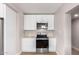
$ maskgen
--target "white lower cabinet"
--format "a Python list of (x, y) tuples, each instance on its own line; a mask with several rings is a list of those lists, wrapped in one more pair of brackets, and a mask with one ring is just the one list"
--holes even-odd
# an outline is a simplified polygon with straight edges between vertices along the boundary
[(22, 51), (25, 52), (36, 52), (36, 38), (23, 38), (22, 41)]
[[(25, 52), (36, 52), (36, 38), (23, 38), (22, 41), (22, 51)], [(49, 52), (56, 52), (56, 38), (49, 38)]]
[(56, 38), (49, 38), (49, 52), (56, 52)]

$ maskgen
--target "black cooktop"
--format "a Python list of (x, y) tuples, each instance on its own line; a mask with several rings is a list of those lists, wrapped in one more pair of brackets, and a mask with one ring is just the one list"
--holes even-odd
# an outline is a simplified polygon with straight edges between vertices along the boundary
[(37, 35), (36, 39), (37, 38), (48, 38), (47, 35)]

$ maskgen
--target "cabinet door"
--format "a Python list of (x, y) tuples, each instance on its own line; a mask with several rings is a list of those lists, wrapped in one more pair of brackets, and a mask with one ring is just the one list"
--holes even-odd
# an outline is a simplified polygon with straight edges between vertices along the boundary
[(36, 52), (36, 42), (35, 38), (25, 38), (23, 39), (22, 40), (22, 51), (25, 52)]
[(41, 15), (34, 15), (36, 20), (36, 23), (40, 23), (41, 21)]
[(49, 18), (48, 21), (48, 30), (54, 30), (54, 15), (49, 15), (48, 18)]
[(56, 38), (49, 38), (49, 52), (55, 52), (56, 50)]
[(36, 21), (40, 23), (48, 23), (48, 15), (36, 15), (37, 20)]
[(24, 15), (24, 30), (36, 30), (36, 20), (34, 15)]

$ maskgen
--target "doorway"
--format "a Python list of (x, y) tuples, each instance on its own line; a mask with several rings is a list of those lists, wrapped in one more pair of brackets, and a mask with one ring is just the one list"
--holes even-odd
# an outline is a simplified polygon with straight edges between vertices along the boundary
[(74, 55), (79, 55), (79, 6), (77, 6), (70, 11), (71, 17), (71, 54)]
[(3, 18), (0, 18), (0, 55), (3, 55), (4, 53), (4, 44), (3, 41), (4, 43), (3, 32), (4, 27), (3, 29), (4, 25), (3, 27), (4, 22)]
[(79, 55), (79, 18), (74, 18), (76, 19), (72, 19), (71, 23), (72, 27), (70, 28), (72, 28), (71, 32), (72, 30), (72, 55)]

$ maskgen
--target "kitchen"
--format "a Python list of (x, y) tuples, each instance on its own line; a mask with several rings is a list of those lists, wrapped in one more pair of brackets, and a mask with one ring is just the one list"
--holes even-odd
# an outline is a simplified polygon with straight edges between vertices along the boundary
[[(1, 3), (0, 6), (0, 16), (3, 20), (3, 28), (4, 30), (3, 35), (4, 33), (3, 37), (4, 37), (2, 41), (4, 42), (0, 44), (3, 45), (1, 48), (3, 47), (3, 49), (2, 50), (4, 55), (40, 55), (38, 54), (45, 55), (71, 55), (71, 36), (69, 35), (71, 35), (70, 31), (71, 33), (70, 26), (70, 19), (68, 15), (69, 15), (68, 12), (73, 8), (76, 6), (78, 6), (79, 4), (75, 3), (77, 4), (72, 3), (74, 4), (68, 3), (70, 4), (60, 3), (5, 3)], [(2, 55), (2, 52), (1, 53)]]
[[(52, 14), (36, 14), (38, 15), (34, 14), (36, 15), (31, 14), (29, 15), (24, 15), (24, 38), (22, 40), (22, 51), (25, 52), (32, 52), (43, 53), (41, 54), (46, 53), (52, 52), (50, 53), (56, 52), (56, 40), (55, 35), (54, 20), (54, 15)], [(40, 47), (41, 44), (43, 47)], [(46, 46), (43, 46), (44, 45)]]

